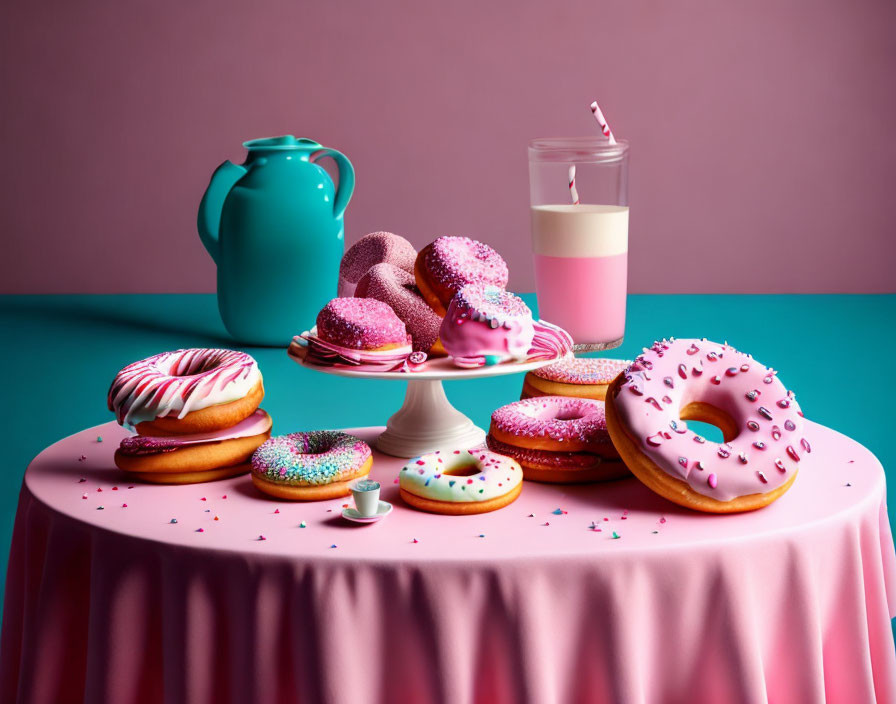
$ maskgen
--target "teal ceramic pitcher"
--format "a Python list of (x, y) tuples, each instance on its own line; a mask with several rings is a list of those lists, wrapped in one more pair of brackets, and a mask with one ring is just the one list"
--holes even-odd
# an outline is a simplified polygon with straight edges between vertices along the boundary
[[(285, 136), (244, 142), (249, 154), (242, 166), (226, 161), (217, 168), (199, 206), (198, 227), (200, 238), (217, 265), (218, 310), (229, 333), (242, 344), (286, 346), (294, 335), (313, 326), (318, 312), (336, 293), (339, 265), (344, 249), (343, 215), (354, 189), (354, 170), (348, 159), (336, 150), (325, 148), (312, 140)], [(339, 187), (337, 192), (331, 178), (317, 162), (331, 156), (338, 166)]]

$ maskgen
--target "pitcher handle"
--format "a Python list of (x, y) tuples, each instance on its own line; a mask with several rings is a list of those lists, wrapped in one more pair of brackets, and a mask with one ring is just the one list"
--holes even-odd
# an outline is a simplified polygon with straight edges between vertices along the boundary
[(353, 193), (355, 182), (354, 168), (345, 155), (335, 149), (323, 148), (312, 155), (311, 159), (312, 163), (316, 163), (322, 158), (329, 157), (333, 159), (338, 166), (339, 184), (334, 203), (334, 215), (335, 219), (341, 219)]
[(200, 204), (197, 219), (197, 225), (200, 238), (213, 260), (217, 263), (220, 249), (219, 233), (222, 209), (225, 199), (234, 185), (247, 172), (244, 167), (234, 164), (228, 160), (221, 164), (212, 175), (209, 186), (203, 196)]

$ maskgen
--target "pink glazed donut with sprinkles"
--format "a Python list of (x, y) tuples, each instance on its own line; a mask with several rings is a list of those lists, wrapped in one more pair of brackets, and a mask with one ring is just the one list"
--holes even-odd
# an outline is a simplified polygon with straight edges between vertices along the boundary
[(418, 254), (414, 268), (416, 282), (422, 296), (434, 311), (444, 317), (450, 302), (462, 287), (468, 284), (492, 285), (502, 289), (506, 287), (509, 277), (508, 267), (503, 258), (490, 246), (467, 237), (442, 236), (427, 246)]
[[(804, 435), (805, 422), (794, 396), (779, 380), (776, 372), (726, 344), (722, 345), (702, 339), (671, 339), (657, 342), (642, 354), (611, 384), (606, 400), (607, 426), (614, 444), (629, 469), (650, 489), (670, 500), (688, 508), (715, 513), (729, 513), (753, 510), (768, 505), (789, 490), (812, 448)], [(689, 430), (687, 420), (703, 421), (720, 427), (725, 441), (718, 445)]]
[(602, 401), (558, 396), (547, 396), (514, 402), (494, 410), (486, 443), (491, 450), (514, 459), (521, 465), (525, 479), (553, 483), (570, 483), (607, 480), (629, 475), (611, 441), (606, 428), (604, 405)]
[(535, 336), (535, 329), (530, 309), (518, 296), (492, 285), (470, 284), (463, 287), (452, 300), (440, 328), (439, 339), (455, 365), (464, 368), (472, 368), (496, 364), (511, 360), (522, 361), (527, 359)]
[(601, 358), (571, 358), (528, 372), (525, 377), (521, 394), (521, 399), (545, 396), (566, 396), (604, 400), (610, 383), (631, 364), (631, 360), (624, 360)]

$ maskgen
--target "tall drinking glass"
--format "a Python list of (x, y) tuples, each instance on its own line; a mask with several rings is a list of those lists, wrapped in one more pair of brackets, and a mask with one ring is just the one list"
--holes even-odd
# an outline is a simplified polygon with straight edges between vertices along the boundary
[[(629, 206), (628, 196), (629, 144), (623, 139), (611, 145), (606, 138), (596, 137), (545, 138), (532, 140), (529, 145), (531, 228), (539, 317), (567, 330), (573, 338), (576, 351), (606, 350), (619, 346), (624, 339), (627, 284)], [(575, 193), (581, 202), (574, 204)], [(574, 175), (574, 189), (569, 183)]]

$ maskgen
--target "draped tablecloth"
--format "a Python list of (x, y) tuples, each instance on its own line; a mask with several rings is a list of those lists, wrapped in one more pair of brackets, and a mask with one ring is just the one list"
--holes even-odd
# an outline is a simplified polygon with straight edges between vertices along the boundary
[[(452, 517), (419, 513), (401, 503), (394, 480), (403, 462), (376, 453), (373, 472), (396, 509), (380, 523), (359, 527), (340, 518), (344, 500), (300, 504), (271, 501), (256, 492), (247, 476), (191, 486), (155, 486), (131, 482), (113, 467), (111, 456), (124, 431), (108, 423), (57, 442), (34, 459), (25, 476), (11, 550), (0, 652), (0, 698), (5, 702), (405, 702), (730, 702), (896, 702), (896, 657), (890, 624), (896, 602), (893, 544), (886, 516), (884, 471), (862, 445), (810, 422), (807, 435), (813, 448), (791, 490), (772, 506), (749, 514), (718, 516), (691, 513), (655, 496), (634, 479), (578, 487), (526, 484), (518, 501), (503, 510), (478, 516)], [(379, 429), (351, 431), (371, 442)]]

